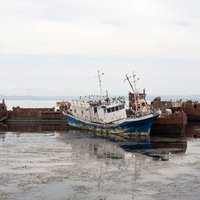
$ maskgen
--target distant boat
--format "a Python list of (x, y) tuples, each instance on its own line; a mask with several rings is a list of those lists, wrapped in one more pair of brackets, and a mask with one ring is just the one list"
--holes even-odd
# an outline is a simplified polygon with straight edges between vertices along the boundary
[(121, 135), (125, 135), (129, 136), (134, 135), (149, 135), (152, 124), (157, 117), (159, 116), (159, 112), (143, 112), (145, 113), (134, 112), (135, 114), (128, 117), (126, 111), (125, 104), (125, 100), (123, 97), (119, 97), (111, 98), (107, 95), (102, 97), (101, 80), (101, 75), (98, 70), (98, 74), (100, 90), (101, 96), (90, 96), (84, 99), (74, 100), (69, 103), (68, 109), (63, 112), (63, 113), (67, 120), (69, 125), (73, 127), (78, 128), (100, 132), (100, 133)]

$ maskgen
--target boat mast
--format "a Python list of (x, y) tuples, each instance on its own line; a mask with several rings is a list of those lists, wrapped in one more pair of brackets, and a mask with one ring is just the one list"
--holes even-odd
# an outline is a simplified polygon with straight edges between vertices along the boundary
[(127, 74), (126, 73), (126, 79), (124, 80), (128, 80), (128, 81), (133, 92), (134, 94), (135, 92), (133, 86), (130, 80), (131, 75), (129, 78)]
[(134, 91), (135, 91), (134, 96), (136, 107), (136, 111), (137, 113), (138, 101), (138, 91), (136, 86), (136, 82), (140, 79), (138, 77), (136, 80), (136, 76), (133, 70), (133, 77)]
[(139, 79), (138, 77), (136, 81), (136, 75), (134, 74), (134, 70), (133, 72), (133, 80), (135, 93), (137, 93), (137, 89), (136, 84), (137, 80), (139, 80)]
[(129, 83), (134, 95), (135, 108), (136, 114), (137, 112), (137, 94), (136, 81), (135, 77), (136, 75), (134, 73), (133, 71), (133, 81), (134, 87), (132, 84), (130, 80), (131, 75), (129, 78), (127, 74), (126, 75), (126, 81), (127, 79)]
[(101, 102), (103, 100), (102, 95), (103, 97), (102, 92), (102, 83), (101, 78), (104, 74), (105, 73), (100, 73), (100, 70), (98, 70), (98, 74), (99, 84), (100, 90), (100, 94)]

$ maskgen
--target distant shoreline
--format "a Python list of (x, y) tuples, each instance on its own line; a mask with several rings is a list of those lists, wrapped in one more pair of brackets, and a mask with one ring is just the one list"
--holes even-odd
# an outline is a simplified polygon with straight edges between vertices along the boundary
[[(64, 100), (77, 99), (81, 97), (79, 96), (12, 96), (0, 95), (0, 99), (11, 100)], [(178, 99), (187, 100), (200, 100), (200, 95), (156, 95), (147, 95), (147, 100), (151, 101), (152, 100), (157, 97), (160, 96), (162, 100), (180, 100)], [(128, 96), (125, 96), (126, 99), (128, 99)], [(115, 95), (118, 96), (120, 95)]]

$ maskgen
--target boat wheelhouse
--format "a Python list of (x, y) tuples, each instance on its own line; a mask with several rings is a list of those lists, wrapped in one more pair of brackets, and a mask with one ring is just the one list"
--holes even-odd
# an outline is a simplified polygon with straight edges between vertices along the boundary
[(96, 100), (87, 99), (89, 100), (74, 100), (71, 102), (71, 106), (67, 113), (69, 113), (75, 117), (78, 118), (95, 123), (102, 124), (107, 124), (127, 118), (126, 114), (125, 105), (122, 99), (121, 98), (115, 99), (117, 98), (112, 99), (108, 98), (108, 97), (102, 101), (102, 97), (101, 100), (98, 96)]

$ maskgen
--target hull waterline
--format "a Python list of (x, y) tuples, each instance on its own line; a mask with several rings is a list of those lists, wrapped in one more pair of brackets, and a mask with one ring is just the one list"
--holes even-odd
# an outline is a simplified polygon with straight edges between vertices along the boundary
[(149, 135), (151, 128), (152, 125), (154, 121), (158, 116), (158, 114), (152, 114), (138, 118), (133, 118), (124, 120), (119, 123), (110, 125), (110, 124), (105, 125), (103, 124), (99, 124), (86, 121), (76, 118), (73, 116), (66, 114), (65, 116), (70, 126), (76, 128), (90, 130), (103, 133), (120, 134), (118, 135), (125, 134), (130, 136), (133, 135)]

